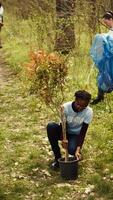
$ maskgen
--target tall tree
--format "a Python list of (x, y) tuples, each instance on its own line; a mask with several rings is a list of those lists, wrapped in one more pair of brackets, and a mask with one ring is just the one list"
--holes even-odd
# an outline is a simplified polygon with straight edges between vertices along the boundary
[(57, 51), (61, 51), (63, 53), (67, 53), (72, 49), (74, 48), (75, 44), (75, 39), (74, 24), (73, 15), (74, 17), (75, 1), (77, 0), (56, 0), (56, 32), (56, 37), (55, 48)]
[(110, 0), (111, 8), (112, 12), (113, 10), (113, 0)]
[(96, 27), (97, 17), (96, 6), (97, 0), (91, 0), (87, 1), (89, 2), (89, 26), (92, 32), (95, 33), (96, 31)]

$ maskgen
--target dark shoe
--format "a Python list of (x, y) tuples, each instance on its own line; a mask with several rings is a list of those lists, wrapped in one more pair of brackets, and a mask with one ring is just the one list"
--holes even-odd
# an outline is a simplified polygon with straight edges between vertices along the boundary
[(59, 162), (58, 161), (54, 161), (51, 165), (51, 169), (55, 170), (59, 169)]
[(93, 105), (97, 104), (105, 99), (103, 98), (98, 98), (97, 96), (97, 98), (93, 100), (90, 104)]

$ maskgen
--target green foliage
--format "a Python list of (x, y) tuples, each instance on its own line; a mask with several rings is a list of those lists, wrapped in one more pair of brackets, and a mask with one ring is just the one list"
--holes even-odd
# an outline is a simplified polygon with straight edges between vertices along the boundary
[(111, 200), (113, 196), (113, 190), (111, 182), (107, 180), (103, 180), (101, 176), (97, 175), (94, 175), (91, 180), (92, 180), (92, 183), (95, 184), (95, 190), (97, 194), (99, 197), (103, 197), (103, 198)]
[[(83, 160), (79, 164), (79, 175), (78, 180), (66, 182), (62, 179), (59, 172), (53, 172), (49, 167), (50, 162), (53, 158), (47, 138), (46, 133), (46, 125), (48, 121), (54, 119), (55, 115), (50, 111), (49, 106), (47, 106), (38, 98), (34, 95), (29, 95), (28, 90), (30, 84), (32, 83), (32, 89), (40, 98), (44, 97), (47, 105), (51, 102), (50, 94), (60, 106), (61, 100), (68, 101), (72, 100), (75, 90), (83, 88), (89, 90), (94, 96), (97, 92), (96, 83), (96, 75), (97, 71), (94, 69), (91, 71), (92, 62), (89, 57), (89, 51), (93, 35), (93, 22), (90, 27), (91, 20), (89, 17), (91, 14), (89, 1), (76, 1), (76, 12), (74, 17), (76, 40), (76, 48), (65, 57), (55, 53), (53, 57), (58, 57), (59, 62), (51, 62), (45, 59), (44, 63), (34, 63), (38, 66), (36, 71), (30, 70), (30, 81), (25, 78), (25, 68), (22, 64), (29, 62), (28, 52), (37, 51), (42, 48), (46, 52), (54, 52), (55, 24), (55, 5), (52, 7), (51, 12), (47, 13), (41, 8), (31, 16), (27, 16), (27, 11), (23, 19), (21, 15), (14, 17), (12, 9), (9, 15), (6, 11), (5, 20), (5, 24), (2, 33), (4, 43), (3, 45), (8, 64), (17, 72), (21, 72), (20, 76), (13, 76), (9, 79), (5, 81), (4, 76), (0, 80), (1, 85), (0, 98), (0, 120), (1, 124), (0, 129), (0, 181), (1, 185), (0, 192), (0, 200), (25, 200), (29, 199), (36, 200), (54, 200), (52, 199), (61, 200), (69, 199), (76, 200), (99, 200), (97, 199), (109, 200), (113, 200), (113, 182), (112, 178), (113, 170), (112, 164), (113, 160), (112, 151), (113, 153), (113, 141), (112, 137), (113, 127), (113, 112), (109, 113), (108, 104), (106, 100), (102, 103), (93, 107), (94, 113), (94, 118), (92, 123), (89, 128), (85, 143), (83, 149)], [(88, 184), (94, 185), (94, 190), (89, 194), (84, 194)], [(105, 5), (108, 10), (110, 2), (100, 0), (98, 3)], [(62, 99), (63, 95), (59, 93), (59, 88), (67, 95)], [(13, 8), (16, 14), (17, 1), (15, 0)], [(111, 95), (110, 103), (112, 109), (113, 106), (113, 95)], [(99, 25), (96, 30), (103, 30), (102, 26)], [(96, 13), (98, 9), (98, 5), (96, 3)], [(62, 69), (62, 78), (59, 76)], [(30, 62), (32, 68), (34, 62)], [(24, 11), (24, 6), (20, 11)], [(47, 58), (51, 53), (47, 53)], [(19, 3), (23, 5), (24, 1)], [(103, 13), (101, 9), (100, 13)]]

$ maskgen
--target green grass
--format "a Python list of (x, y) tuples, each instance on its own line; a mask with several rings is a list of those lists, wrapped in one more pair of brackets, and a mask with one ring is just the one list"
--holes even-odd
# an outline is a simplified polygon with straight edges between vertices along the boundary
[[(78, 180), (70, 182), (65, 182), (60, 176), (60, 172), (52, 172), (49, 168), (49, 163), (53, 157), (50, 153), (50, 147), (48, 143), (45, 129), (48, 121), (52, 119), (52, 115), (49, 109), (45, 109), (45, 105), (41, 105), (40, 101), (33, 96), (29, 96), (29, 93), (22, 90), (23, 82), (18, 77), (12, 78), (12, 80), (8, 86), (4, 86), (1, 97), (1, 101), (0, 120), (3, 124), (0, 128), (0, 148), (1, 156), (0, 160), (1, 164), (1, 170), (0, 177), (3, 188), (1, 194), (0, 194), (3, 199), (20, 199), (24, 200), (28, 195), (28, 199), (33, 196), (34, 199), (64, 199), (69, 198), (72, 193), (72, 200), (74, 200), (76, 195), (78, 200), (81, 194), (82, 195), (87, 187), (87, 183), (94, 184), (95, 188), (94, 194), (95, 198), (112, 199), (112, 180), (109, 179), (110, 175), (113, 171), (112, 166), (112, 128), (112, 120), (113, 114), (107, 111), (104, 103), (94, 107), (94, 119), (89, 129), (83, 151), (84, 160), (79, 165), (79, 176)], [(109, 174), (105, 175), (104, 171), (105, 167), (109, 169)], [(93, 196), (86, 196), (85, 199), (93, 199)], [(106, 175), (107, 184), (103, 179)], [(7, 191), (5, 191), (4, 187), (7, 187)], [(105, 193), (103, 191), (105, 187)]]
[[(96, 200), (100, 199), (105, 200), (113, 200), (113, 181), (110, 177), (113, 172), (113, 166), (112, 168), (113, 158), (112, 154), (113, 150), (113, 141), (112, 137), (113, 127), (113, 112), (109, 113), (109, 108), (106, 103), (106, 101), (93, 107), (94, 113), (94, 118), (92, 123), (89, 128), (83, 149), (83, 160), (79, 164), (79, 176), (77, 180), (73, 181), (66, 181), (62, 179), (59, 172), (53, 172), (49, 167), (50, 162), (53, 158), (47, 138), (46, 131), (46, 126), (49, 121), (58, 119), (38, 98), (33, 95), (30, 95), (28, 90), (29, 86), (29, 83), (25, 76), (22, 65), (28, 61), (28, 53), (31, 47), (34, 48), (34, 44), (37, 38), (34, 31), (33, 33), (32, 42), (29, 37), (30, 31), (29, 24), (31, 23), (33, 31), (34, 24), (30, 21), (24, 20), (21, 23), (14, 18), (9, 17), (9, 19), (13, 19), (13, 22), (7, 18), (7, 24), (3, 31), (4, 39), (4, 54), (8, 63), (17, 75), (12, 75), (6, 85), (5, 84), (0, 93), (0, 155), (0, 199), (3, 200), (44, 200), (54, 200), (52, 199), (61, 200), (69, 199), (76, 200)], [(83, 88), (86, 88), (86, 81), (91, 69), (92, 62), (88, 55), (83, 56), (90, 46), (85, 44), (85, 37), (89, 42), (87, 34), (83, 33), (80, 35), (82, 42), (82, 48), (78, 49), (79, 55), (77, 55), (75, 50), (69, 55), (67, 65), (68, 63), (69, 72), (66, 93), (66, 97), (65, 101), (72, 100), (75, 90)], [(48, 25), (44, 34), (41, 38), (42, 31), (37, 42), (37, 48), (43, 47), (45, 49), (51, 50), (53, 46), (53, 41), (44, 45), (45, 40), (47, 41), (47, 36), (46, 34), (49, 27), (48, 23), (44, 22), (44, 18), (39, 20), (38, 28), (40, 28), (41, 23)], [(88, 82), (87, 83), (87, 89), (95, 96), (97, 91), (96, 82), (96, 70), (94, 69)], [(94, 191), (89, 194), (85, 194), (85, 191), (88, 185), (94, 185)], [(110, 104), (112, 109), (113, 103), (113, 94), (110, 94)]]

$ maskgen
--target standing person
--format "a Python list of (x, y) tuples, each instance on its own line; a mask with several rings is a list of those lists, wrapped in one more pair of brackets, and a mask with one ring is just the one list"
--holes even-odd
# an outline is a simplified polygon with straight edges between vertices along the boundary
[[(96, 48), (95, 49), (97, 49), (97, 56), (93, 51), (95, 51), (93, 48), (92, 55), (94, 61), (97, 66), (99, 70), (98, 79), (98, 94), (96, 98), (90, 103), (92, 104), (96, 104), (104, 100), (104, 94), (112, 91), (113, 89), (113, 54), (112, 50), (113, 46), (113, 12), (111, 11), (107, 11), (103, 16), (103, 18), (102, 23), (106, 25), (109, 29), (108, 33), (106, 34), (100, 34), (99, 38), (100, 42), (102, 45), (99, 46)], [(100, 52), (99, 51), (100, 46), (101, 46), (101, 50)], [(99, 54), (100, 54), (100, 57), (97, 61), (97, 59), (99, 56)], [(101, 51), (103, 53), (103, 55), (101, 54), (100, 53)], [(100, 59), (101, 57), (102, 59), (102, 60)], [(93, 53), (95, 54), (94, 56)], [(109, 39), (110, 38), (112, 39)], [(96, 45), (96, 42), (95, 43)]]
[(60, 149), (58, 142), (60, 139), (62, 142), (62, 147), (69, 150), (68, 151), (69, 154), (75, 156), (79, 161), (81, 158), (81, 151), (85, 136), (89, 125), (93, 117), (93, 112), (91, 108), (88, 105), (91, 99), (91, 94), (84, 90), (80, 90), (76, 92), (75, 93), (75, 100), (70, 102), (65, 103), (62, 105), (66, 119), (66, 124), (67, 140), (65, 140), (63, 139), (62, 130), (62, 125), (54, 122), (48, 124), (47, 127), (47, 133), (48, 137), (52, 150), (54, 154), (55, 159), (51, 166), (53, 170), (54, 169), (60, 168), (59, 167), (58, 159), (61, 158), (61, 154)]
[(0, 3), (0, 23), (4, 24), (3, 23), (3, 19), (4, 9), (1, 2)]
[(3, 25), (3, 19), (4, 9), (1, 2), (0, 3), (0, 48), (2, 48), (1, 41), (1, 29)]

